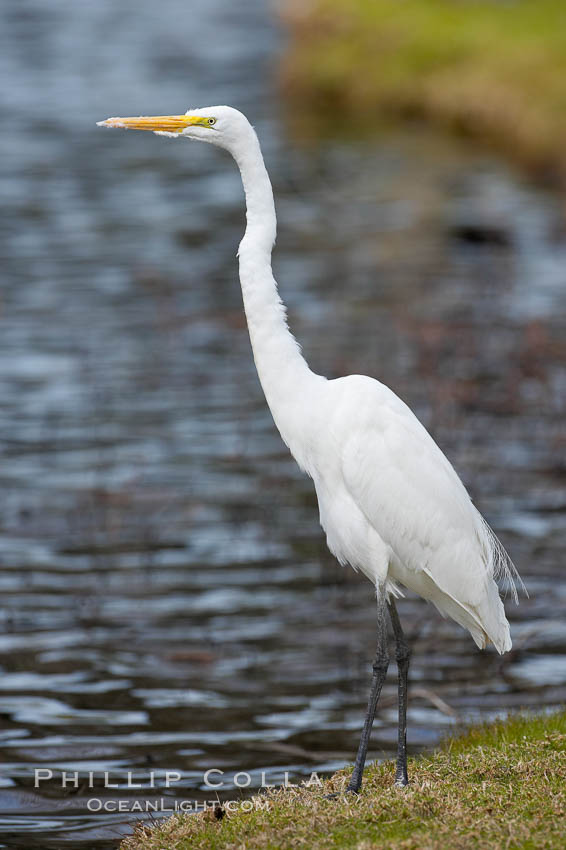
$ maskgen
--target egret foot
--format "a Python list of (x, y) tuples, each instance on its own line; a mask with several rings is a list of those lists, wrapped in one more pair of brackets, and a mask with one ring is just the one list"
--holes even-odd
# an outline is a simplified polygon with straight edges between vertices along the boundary
[(356, 794), (358, 797), (358, 792), (351, 788), (347, 787), (344, 792), (335, 792), (325, 795), (324, 794), (324, 799), (331, 800), (337, 799), (345, 794)]

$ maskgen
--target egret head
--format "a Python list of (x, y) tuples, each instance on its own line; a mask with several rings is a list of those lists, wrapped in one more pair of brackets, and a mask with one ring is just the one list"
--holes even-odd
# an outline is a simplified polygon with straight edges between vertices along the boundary
[(182, 138), (207, 142), (225, 148), (235, 155), (240, 144), (248, 140), (253, 131), (246, 117), (236, 109), (226, 106), (218, 106), (188, 110), (185, 114), (146, 117), (108, 118), (97, 125), (113, 128), (143, 130), (172, 138)]

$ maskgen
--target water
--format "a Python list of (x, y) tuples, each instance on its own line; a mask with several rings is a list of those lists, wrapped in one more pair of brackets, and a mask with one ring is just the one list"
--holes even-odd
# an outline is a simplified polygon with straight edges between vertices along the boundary
[[(5, 847), (113, 847), (139, 814), (89, 811), (88, 800), (209, 799), (202, 776), (210, 767), (224, 771), (224, 796), (235, 797), (233, 774), (247, 771), (255, 788), (264, 770), (271, 782), (334, 769), (353, 759), (363, 712), (374, 637), (372, 589), (364, 579), (337, 566), (324, 548), (311, 484), (301, 476), (275, 433), (255, 374), (241, 308), (234, 254), (243, 228), (242, 191), (234, 165), (219, 151), (142, 134), (101, 131), (93, 123), (108, 115), (177, 112), (191, 105), (229, 102), (249, 112), (261, 136), (278, 201), (280, 232), (275, 267), (296, 333), (314, 369), (331, 376), (355, 371), (377, 375), (408, 401), (455, 463), (477, 502), (512, 553), (532, 596), (507, 605), (516, 649), (504, 658), (477, 651), (467, 634), (412, 596), (399, 607), (415, 647), (408, 735), (412, 751), (431, 745), (461, 723), (527, 706), (553, 708), (566, 698), (565, 585), (561, 561), (566, 541), (566, 475), (563, 422), (566, 393), (566, 242), (560, 204), (490, 157), (414, 127), (373, 142), (331, 141), (301, 147), (283, 119), (275, 72), (282, 39), (271, 9), (259, 0), (192, 2), (173, 0), (86, 4), (24, 1), (2, 6), (4, 105), (2, 288), (0, 354), (2, 460), (0, 526), (0, 755), (0, 839)], [(387, 681), (372, 743), (372, 757), (391, 757), (395, 733), (395, 668)], [(123, 785), (128, 771), (146, 784), (154, 771), (156, 790), (102, 789), (104, 770)], [(79, 771), (80, 788), (61, 788), (60, 771)], [(34, 768), (53, 770), (53, 778), (34, 789)], [(165, 789), (165, 770), (181, 772), (181, 781)]]

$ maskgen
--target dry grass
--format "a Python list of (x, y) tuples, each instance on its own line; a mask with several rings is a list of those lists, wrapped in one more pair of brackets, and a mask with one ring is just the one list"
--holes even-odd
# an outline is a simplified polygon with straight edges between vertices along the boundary
[(291, 41), (283, 70), (283, 80), (295, 112), (310, 116), (323, 125), (330, 114), (335, 128), (337, 108), (340, 123), (360, 128), (380, 122), (386, 114), (422, 116), (496, 145), (520, 158), (527, 166), (554, 182), (566, 185), (566, 4), (561, 0), (387, 0), (311, 0), (303, 3), (287, 1), (283, 11), (291, 32)]
[(561, 848), (565, 847), (566, 713), (532, 718), (519, 717), (505, 723), (474, 729), (461, 739), (455, 739), (433, 755), (410, 760), (411, 785), (405, 789), (393, 787), (393, 764), (369, 765), (361, 795), (341, 795), (335, 800), (324, 799), (324, 794), (344, 789), (350, 770), (339, 771), (323, 787), (280, 790), (253, 799), (258, 809), (228, 812), (219, 820), (213, 814), (176, 816), (151, 828), (141, 827), (121, 845), (121, 850), (274, 850), (301, 848), (312, 850), (332, 848), (407, 850), (452, 850), (520, 848)]

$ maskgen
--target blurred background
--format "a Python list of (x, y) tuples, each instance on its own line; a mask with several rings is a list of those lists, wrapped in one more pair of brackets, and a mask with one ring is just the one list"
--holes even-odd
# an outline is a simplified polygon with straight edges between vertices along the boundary
[[(468, 634), (411, 595), (399, 607), (414, 645), (409, 730), (410, 751), (430, 746), (461, 724), (525, 707), (552, 708), (566, 699), (565, 550), (566, 242), (563, 195), (504, 154), (515, 147), (466, 111), (465, 135), (446, 132), (449, 112), (419, 105), (418, 91), (398, 101), (356, 63), (356, 17), (331, 16), (332, 3), (276, 7), (265, 0), (129, 0), (92, 2), (9, 0), (0, 7), (3, 102), (0, 382), (1, 387), (0, 624), (0, 846), (33, 848), (112, 848), (136, 816), (88, 812), (89, 797), (117, 798), (114, 791), (62, 788), (58, 779), (34, 789), (34, 767), (148, 777), (148, 771), (181, 770), (182, 784), (159, 795), (208, 800), (202, 778), (208, 768), (224, 770), (227, 798), (245, 793), (229, 787), (234, 772), (267, 773), (271, 782), (334, 770), (353, 760), (363, 716), (375, 635), (373, 591), (366, 579), (338, 566), (326, 550), (311, 482), (300, 475), (272, 424), (254, 369), (242, 309), (235, 255), (244, 227), (243, 193), (235, 164), (221, 151), (139, 133), (107, 133), (94, 123), (110, 115), (179, 113), (190, 107), (226, 102), (246, 112), (258, 131), (276, 195), (280, 231), (273, 265), (294, 331), (313, 369), (331, 377), (358, 371), (384, 380), (412, 407), (456, 466), (475, 500), (512, 554), (531, 595), (517, 607), (507, 599), (515, 650), (503, 658), (477, 650)], [(392, 665), (375, 725), (370, 756), (389, 759), (395, 746), (396, 669)], [(446, 67), (444, 29), (418, 55)], [(562, 167), (545, 147), (536, 163), (548, 178)], [(526, 4), (458, 4), (468, 15)], [(332, 49), (349, 60), (325, 73), (321, 57)], [(374, 64), (380, 66), (379, 37), (363, 23)], [(380, 81), (400, 78), (393, 67)]]

